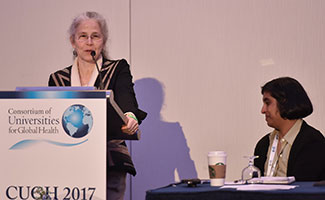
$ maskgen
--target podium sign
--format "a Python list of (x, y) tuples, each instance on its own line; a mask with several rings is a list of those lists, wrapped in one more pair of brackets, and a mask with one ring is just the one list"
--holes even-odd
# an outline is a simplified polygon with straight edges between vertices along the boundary
[(11, 91), (9, 92), (0, 92), (0, 126), (1, 130), (0, 149), (0, 157), (1, 161), (0, 170), (0, 199), (39, 199), (48, 195), (49, 199), (78, 199), (82, 200), (95, 199), (106, 200), (106, 91)]

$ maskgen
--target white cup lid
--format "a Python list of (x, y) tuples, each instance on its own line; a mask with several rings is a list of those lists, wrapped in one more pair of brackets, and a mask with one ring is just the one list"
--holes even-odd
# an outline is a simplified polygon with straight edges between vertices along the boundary
[(210, 151), (208, 154), (208, 156), (227, 156), (226, 152), (224, 151)]

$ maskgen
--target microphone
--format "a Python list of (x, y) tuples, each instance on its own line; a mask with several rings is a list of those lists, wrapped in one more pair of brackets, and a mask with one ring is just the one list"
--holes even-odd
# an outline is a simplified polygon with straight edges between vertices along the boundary
[(102, 90), (104, 89), (103, 83), (102, 76), (99, 69), (97, 62), (95, 58), (96, 52), (95, 51), (91, 51), (91, 53), (90, 53), (92, 57), (92, 58), (95, 63), (99, 76), (99, 81), (100, 81), (99, 85), (99, 89)]

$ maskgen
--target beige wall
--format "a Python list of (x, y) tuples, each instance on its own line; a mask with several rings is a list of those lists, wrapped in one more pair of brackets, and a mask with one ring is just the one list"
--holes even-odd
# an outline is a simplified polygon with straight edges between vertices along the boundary
[(323, 116), (325, 112), (324, 69), (325, 30), (324, 15), (325, 3), (321, 0), (273, 0), (247, 0), (243, 1), (227, 0), (133, 0), (87, 1), (1, 0), (0, 5), (1, 44), (0, 55), (2, 63), (1, 71), (1, 90), (12, 90), (17, 86), (46, 85), (49, 73), (71, 64), (71, 49), (67, 36), (67, 29), (74, 15), (86, 10), (94, 10), (100, 12), (109, 20), (110, 32), (109, 52), (112, 58), (126, 58), (131, 64), (138, 98), (140, 106), (150, 113), (142, 125), (143, 136), (140, 141), (132, 142), (132, 152), (139, 175), (132, 179), (132, 199), (144, 199), (145, 190), (166, 185), (178, 179), (198, 177), (203, 179), (208, 178), (206, 154), (212, 150), (224, 150), (228, 152), (227, 179), (232, 180), (240, 178), (241, 171), (247, 163), (243, 156), (252, 155), (256, 141), (269, 131), (260, 112), (261, 104), (260, 86), (269, 80), (281, 76), (291, 76), (297, 78), (305, 87), (314, 105), (315, 112), (305, 120), (323, 132), (325, 128)]
[(81, 0), (71, 0), (67, 1), (61, 0), (55, 1), (45, 0), (30, 0), (26, 1), (20, 0), (0, 0), (0, 14), (1, 36), (0, 40), (2, 44), (0, 51), (1, 62), (2, 66), (0, 70), (2, 75), (1, 80), (1, 90), (10, 90), (18, 86), (43, 85), (47, 85), (48, 78), (50, 73), (67, 66), (71, 64), (72, 60), (72, 48), (70, 44), (67, 31), (74, 17), (82, 12), (87, 10), (96, 11), (102, 14), (108, 21), (110, 38), (109, 45), (109, 50), (112, 57), (129, 59), (129, 0), (113, 0), (109, 1), (103, 0), (95, 0), (91, 1)]
[[(153, 132), (144, 133), (142, 141), (133, 145), (133, 152), (136, 159), (147, 163), (148, 169), (142, 163), (134, 185), (144, 185), (147, 189), (165, 185), (172, 181), (171, 170), (176, 168), (181, 179), (194, 174), (191, 163), (186, 154), (186, 144), (189, 148), (189, 154), (195, 165), (195, 169), (199, 178), (208, 178), (206, 153), (212, 150), (225, 150), (228, 154), (227, 180), (240, 179), (241, 171), (248, 162), (243, 156), (253, 154), (254, 147), (258, 139), (271, 130), (266, 125), (260, 110), (262, 105), (260, 87), (269, 80), (281, 76), (291, 76), (297, 78), (306, 88), (314, 104), (315, 112), (305, 120), (324, 132), (325, 128), (323, 117), (325, 109), (324, 104), (324, 67), (325, 29), (323, 9), (325, 8), (323, 1), (264, 1), (206, 0), (202, 1), (188, 0), (154, 0), (132, 0), (131, 51), (134, 74), (136, 78), (151, 77), (160, 82), (164, 90), (164, 96), (160, 119), (150, 119), (150, 115), (147, 119), (157, 125), (149, 130)], [(164, 123), (168, 127), (175, 122), (179, 123), (183, 131), (174, 128), (165, 128), (171, 132), (164, 131)], [(145, 108), (150, 100), (139, 102)], [(158, 100), (155, 96), (160, 93), (153, 92), (152, 100)], [(147, 90), (155, 92), (150, 83)], [(179, 158), (188, 168), (178, 163)], [(185, 139), (180, 138), (183, 132)], [(154, 154), (161, 156), (155, 159)], [(165, 176), (157, 175), (166, 172)], [(149, 125), (145, 124), (145, 131)], [(174, 158), (181, 155), (185, 157)], [(153, 179), (156, 181), (145, 182)]]

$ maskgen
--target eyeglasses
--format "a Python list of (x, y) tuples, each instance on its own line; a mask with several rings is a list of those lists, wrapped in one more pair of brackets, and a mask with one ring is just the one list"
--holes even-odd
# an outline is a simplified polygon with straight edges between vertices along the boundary
[(102, 41), (103, 38), (102, 35), (98, 34), (94, 34), (90, 36), (89, 36), (85, 34), (79, 34), (81, 35), (77, 36), (77, 40), (80, 42), (84, 42), (89, 41), (89, 37), (91, 40), (91, 41), (96, 42)]

